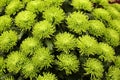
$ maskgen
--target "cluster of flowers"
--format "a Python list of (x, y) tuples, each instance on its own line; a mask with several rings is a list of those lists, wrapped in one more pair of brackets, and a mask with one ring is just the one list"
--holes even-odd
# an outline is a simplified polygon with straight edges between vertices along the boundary
[(120, 53), (119, 49), (120, 43), (120, 5), (117, 3), (113, 4), (109, 4), (109, 0), (0, 0), (0, 79), (5, 80), (45, 80), (120, 80)]

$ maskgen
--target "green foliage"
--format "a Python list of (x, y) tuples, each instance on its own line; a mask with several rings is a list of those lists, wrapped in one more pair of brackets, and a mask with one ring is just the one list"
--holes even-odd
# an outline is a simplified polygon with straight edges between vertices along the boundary
[(96, 39), (95, 38), (88, 35), (84, 35), (86, 36), (79, 37), (77, 44), (77, 46), (79, 49), (80, 54), (83, 55), (89, 56), (90, 55), (95, 55), (97, 52), (98, 47), (98, 43)]
[(91, 80), (101, 80), (101, 77), (102, 79), (104, 69), (103, 68), (102, 62), (101, 62), (98, 60), (93, 58), (89, 58), (83, 65), (84, 66), (84, 70), (87, 72), (84, 74), (89, 75), (90, 73), (91, 77)]
[(10, 29), (10, 28), (12, 24), (12, 18), (8, 15), (3, 15), (5, 16), (0, 16), (0, 33), (9, 29)]
[(19, 28), (24, 30), (31, 29), (31, 25), (32, 27), (35, 22), (35, 17), (37, 16), (33, 13), (29, 11), (23, 11), (19, 13), (18, 13), (16, 17), (15, 18), (15, 23), (18, 28), (19, 26)]
[(109, 67), (108, 74), (107, 72), (106, 77), (107, 75), (106, 80), (120, 80), (120, 69), (114, 66), (110, 66), (112, 67)]
[(38, 76), (37, 80), (57, 80), (57, 76), (56, 78), (55, 74), (49, 73), (43, 73), (43, 76), (41, 75)]
[(88, 27), (88, 22), (87, 24), (88, 20), (88, 16), (80, 12), (74, 12), (72, 13), (66, 18), (67, 22), (65, 22), (69, 25), (67, 27), (72, 31), (79, 34), (82, 34), (82, 32), (86, 32), (86, 30)]
[(0, 51), (3, 52), (7, 52), (12, 48), (14, 47), (12, 46), (15, 46), (18, 38), (17, 33), (15, 31), (9, 30), (11, 31), (6, 31), (1, 34), (0, 39)]
[(50, 38), (50, 34), (51, 35), (55, 32), (55, 28), (52, 24), (45, 20), (37, 23), (36, 23), (34, 27), (33, 28), (33, 32), (32, 30), (33, 36), (34, 37), (40, 40), (41, 38), (45, 39), (43, 38)]
[(75, 8), (79, 10), (83, 9), (84, 10), (90, 11), (94, 8), (93, 7), (92, 3), (88, 0), (72, 0), (72, 4), (71, 5)]
[(78, 71), (79, 69), (79, 61), (78, 61), (76, 56), (74, 54), (70, 54), (62, 53), (56, 57), (59, 59), (56, 61), (57, 66), (58, 64), (58, 69), (61, 71), (65, 70), (66, 74), (68, 75), (72, 74), (73, 71), (74, 73)]
[(57, 49), (61, 51), (63, 51), (67, 53), (71, 50), (75, 50), (74, 49), (76, 46), (76, 39), (73, 37), (75, 36), (69, 33), (65, 32), (64, 33), (60, 33), (55, 36), (56, 41), (54, 43)]

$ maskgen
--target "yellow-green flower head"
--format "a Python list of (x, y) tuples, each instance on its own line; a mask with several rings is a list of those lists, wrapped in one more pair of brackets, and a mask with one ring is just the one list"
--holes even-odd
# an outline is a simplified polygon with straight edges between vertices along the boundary
[(15, 18), (15, 23), (18, 28), (19, 26), (19, 28), (24, 30), (31, 29), (31, 26), (33, 26), (35, 22), (35, 18), (36, 16), (33, 12), (27, 11), (23, 11), (19, 12)]
[(101, 21), (97, 20), (89, 20), (89, 24), (90, 24), (88, 32), (93, 35), (97, 37), (99, 36), (103, 36), (103, 32), (104, 33), (106, 29), (105, 26)]
[(9, 30), (11, 31), (6, 31), (1, 34), (0, 39), (0, 51), (3, 52), (7, 52), (14, 46), (15, 46), (18, 39), (17, 33), (15, 31)]
[(52, 55), (51, 54), (50, 50), (46, 48), (39, 48), (39, 49), (35, 51), (35, 53), (32, 58), (32, 61), (35, 65), (36, 66), (39, 68), (40, 68), (41, 71), (43, 68), (47, 68), (51, 66), (51, 65), (54, 60), (53, 61), (54, 56)]
[(12, 76), (10, 75), (8, 76), (7, 76), (3, 79), (6, 80), (14, 80), (16, 79)]
[(27, 60), (23, 66), (22, 65), (22, 70), (21, 70), (23, 75), (24, 75), (25, 78), (30, 78), (30, 80), (32, 80), (32, 78), (37, 76), (37, 74), (38, 70), (34, 64), (31, 60)]
[(81, 34), (82, 32), (86, 32), (86, 30), (88, 26), (88, 16), (80, 12), (74, 12), (72, 13), (68, 16), (66, 20), (67, 20), (67, 24), (68, 26), (67, 27), (72, 31), (76, 33)]
[(110, 5), (112, 6), (118, 10), (120, 13), (120, 5), (117, 3), (112, 4)]
[(106, 8), (108, 12), (109, 12), (113, 20), (114, 19), (120, 19), (120, 12), (115, 8), (111, 6), (109, 6)]
[(114, 66), (110, 66), (108, 70), (108, 73), (106, 73), (106, 80), (120, 80), (120, 69)]
[(102, 21), (107, 21), (111, 20), (111, 18), (110, 13), (106, 10), (102, 8), (97, 8), (93, 10), (92, 14), (96, 20), (97, 19), (98, 19)]
[(0, 16), (0, 33), (4, 31), (5, 31), (10, 28), (12, 24), (12, 20), (10, 16), (8, 15), (2, 15), (4, 16)]
[(0, 57), (0, 77), (2, 75), (5, 67), (4, 59), (1, 55)]
[(61, 22), (64, 18), (65, 14), (63, 10), (61, 8), (55, 7), (51, 7), (46, 10), (45, 11), (44, 13), (43, 11), (43, 18), (50, 22), (50, 23), (57, 24), (61, 23)]
[(66, 75), (69, 75), (73, 73), (71, 72), (76, 73), (78, 70), (79, 72), (79, 61), (75, 55), (74, 54), (70, 54), (62, 53), (58, 56), (57, 55), (58, 60), (56, 62), (57, 66), (58, 64), (58, 69), (61, 71), (65, 70)]
[(41, 21), (35, 24), (33, 28), (32, 34), (34, 35), (32, 36), (40, 40), (42, 38), (50, 38), (50, 34), (51, 36), (55, 31), (55, 27), (49, 22), (45, 20), (43, 21)]
[(45, 7), (45, 5), (44, 1), (40, 0), (36, 0), (28, 2), (27, 7), (26, 5), (26, 10), (33, 12), (37, 12), (36, 13), (44, 11)]
[(75, 36), (69, 33), (65, 32), (64, 33), (60, 33), (55, 36), (56, 41), (54, 42), (55, 46), (59, 51), (63, 51), (67, 53), (68, 52), (71, 50), (75, 50), (74, 49), (76, 46), (76, 38), (73, 37)]
[(91, 80), (101, 80), (101, 79), (103, 76), (104, 69), (103, 68), (102, 61), (101, 63), (98, 59), (90, 58), (82, 65), (84, 66), (84, 70), (87, 72), (84, 74), (91, 75), (90, 79), (91, 77)]
[(30, 55), (34, 54), (35, 51), (40, 47), (41, 47), (42, 44), (37, 40), (31, 37), (26, 38), (21, 44), (20, 47), (21, 52), (25, 55)]
[(5, 61), (7, 70), (10, 72), (12, 72), (16, 74), (17, 73), (18, 73), (21, 68), (24, 61), (25, 61), (24, 54), (23, 56), (20, 52), (16, 51), (15, 52), (11, 52), (7, 57)]
[(49, 72), (47, 73), (43, 73), (43, 76), (39, 75), (37, 79), (38, 80), (58, 80), (56, 76), (54, 76), (56, 75)]
[(107, 44), (105, 43), (99, 43), (98, 47), (99, 45), (99, 50), (98, 55), (99, 53), (99, 58), (103, 61), (110, 62), (114, 61), (115, 57), (114, 54), (115, 56), (115, 52), (113, 48)]
[(55, 6), (56, 7), (60, 7), (65, 0), (44, 0), (46, 6), (49, 10), (49, 7)]
[(7, 5), (11, 0), (0, 0), (0, 11), (1, 9), (1, 8)]
[(115, 59), (114, 63), (116, 67), (120, 68), (120, 56), (116, 56)]
[(20, 0), (25, 4), (26, 4), (31, 1), (34, 1), (32, 0)]
[(12, 0), (7, 6), (5, 10), (5, 13), (9, 15), (13, 14), (17, 14), (15, 13), (18, 12), (21, 8), (25, 7), (24, 6), (20, 0)]
[(80, 54), (83, 55), (89, 56), (90, 55), (95, 55), (97, 52), (98, 43), (96, 39), (95, 38), (88, 35), (83, 35), (85, 36), (79, 37), (77, 44), (77, 46), (79, 49)]
[(109, 22), (109, 27), (115, 30), (120, 34), (120, 20), (115, 19), (110, 21)]
[(72, 0), (72, 4), (71, 5), (75, 8), (79, 10), (83, 10), (81, 9), (85, 10), (90, 11), (93, 9), (93, 4), (89, 1), (91, 0)]
[(118, 46), (120, 42), (120, 37), (119, 33), (115, 30), (108, 28), (107, 28), (105, 33), (104, 31), (104, 35), (103, 39), (104, 37), (103, 41), (114, 47), (114, 46)]

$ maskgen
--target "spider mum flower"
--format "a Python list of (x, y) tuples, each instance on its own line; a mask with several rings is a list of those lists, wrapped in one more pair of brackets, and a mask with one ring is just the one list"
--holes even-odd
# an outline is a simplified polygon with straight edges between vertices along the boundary
[(33, 12), (37, 12), (37, 14), (40, 10), (40, 12), (44, 11), (45, 7), (45, 3), (41, 0), (34, 0), (36, 1), (31, 1), (27, 3), (26, 10)]
[(67, 75), (72, 74), (73, 71), (74, 73), (78, 71), (79, 69), (79, 61), (75, 55), (74, 54), (70, 54), (62, 53), (58, 56), (57, 55), (58, 60), (56, 61), (56, 65), (57, 64), (60, 71), (66, 70), (65, 71)]
[(23, 3), (18, 0), (12, 0), (8, 5), (5, 10), (5, 13), (9, 15), (13, 14), (17, 14), (15, 13), (17, 12), (22, 8), (23, 8), (24, 5), (22, 4)]
[(118, 10), (111, 6), (109, 6), (106, 8), (107, 10), (110, 14), (113, 20), (114, 19), (120, 19), (120, 12)]
[(98, 20), (90, 20), (89, 23), (90, 24), (88, 32), (93, 35), (97, 37), (99, 36), (103, 36), (103, 32), (104, 33), (106, 29), (104, 24)]
[(20, 52), (16, 51), (17, 52), (11, 52), (7, 57), (5, 61), (7, 69), (9, 72), (18, 73), (21, 68), (23, 63), (25, 59), (24, 57)]
[(54, 44), (55, 44), (55, 46), (58, 50), (66, 52), (66, 53), (70, 51), (68, 50), (73, 50), (76, 46), (76, 39), (73, 37), (75, 36), (69, 33), (65, 32), (63, 33), (61, 33), (57, 34), (55, 38), (56, 40)]
[(120, 80), (120, 69), (114, 66), (110, 66), (112, 67), (109, 67), (108, 72), (106, 75), (106, 80)]
[(6, 31), (1, 34), (0, 39), (0, 51), (4, 52), (8, 52), (13, 46), (15, 46), (18, 39), (17, 33), (15, 31), (9, 30), (11, 31)]
[(21, 52), (25, 55), (30, 55), (34, 54), (35, 51), (40, 47), (41, 47), (42, 44), (37, 40), (31, 37), (26, 38), (21, 44), (20, 47)]
[(37, 74), (38, 70), (34, 64), (35, 63), (31, 63), (33, 62), (29, 60), (28, 59), (22, 67), (22, 74), (23, 74), (25, 78), (30, 78), (30, 80), (32, 80), (32, 78), (37, 76)]
[(52, 53), (48, 50), (50, 49), (44, 48), (39, 48), (39, 49), (35, 51), (35, 53), (32, 58), (33, 63), (39, 68), (40, 68), (41, 71), (44, 67), (47, 68), (51, 66), (51, 64), (54, 60), (53, 61), (54, 56), (50, 54)]
[(105, 42), (112, 46), (118, 46), (119, 45), (120, 37), (119, 33), (116, 31), (112, 29), (108, 28), (107, 27), (105, 34), (104, 32), (104, 36), (103, 39), (104, 37), (104, 42)]
[(35, 22), (35, 17), (37, 16), (33, 13), (29, 11), (21, 11), (23, 12), (19, 12), (15, 18), (15, 23), (17, 26), (18, 27), (21, 29), (25, 30), (30, 29), (31, 29), (31, 25), (32, 27)]
[(96, 39), (93, 37), (86, 35), (85, 36), (79, 37), (77, 44), (77, 46), (80, 50), (78, 51), (82, 54), (80, 55), (87, 55), (87, 56), (96, 54), (97, 52), (98, 43)]
[(70, 4), (74, 6), (73, 7), (79, 10), (80, 9), (81, 11), (81, 9), (85, 10), (90, 11), (93, 9), (92, 3), (88, 0), (72, 0), (72, 4)]
[(68, 26), (67, 27), (72, 31), (76, 33), (81, 34), (82, 32), (86, 32), (86, 30), (88, 26), (88, 16), (79, 12), (74, 12), (68, 16), (66, 20), (67, 20), (67, 24)]
[(52, 24), (47, 21), (46, 20), (36, 23), (34, 27), (33, 26), (33, 31), (32, 32), (34, 37), (40, 40), (42, 38), (49, 38), (51, 34), (52, 35), (55, 31), (55, 27), (52, 25), (50, 25)]
[(95, 19), (98, 19), (102, 21), (110, 21), (111, 19), (111, 17), (108, 11), (104, 9), (100, 8), (95, 8), (97, 9), (94, 9), (92, 13)]
[(0, 78), (4, 73), (3, 74), (5, 66), (4, 59), (1, 55), (0, 58)]
[(51, 7), (48, 9), (44, 11), (46, 12), (43, 12), (43, 18), (50, 22), (50, 23), (57, 24), (61, 23), (61, 22), (64, 18), (65, 13), (64, 12), (61, 8), (55, 7)]
[(120, 13), (120, 4), (116, 3), (110, 5), (112, 6), (118, 10)]
[(120, 20), (114, 19), (116, 20), (113, 20), (109, 21), (109, 27), (115, 30), (120, 34)]
[(120, 56), (116, 56), (115, 59), (114, 63), (116, 67), (120, 68)]
[(103, 76), (104, 69), (103, 68), (102, 62), (101, 62), (98, 60), (93, 58), (89, 58), (83, 65), (84, 66), (84, 70), (87, 72), (84, 74), (89, 75), (91, 75), (91, 80), (101, 80), (101, 79)]
[(43, 76), (39, 75), (37, 79), (38, 80), (58, 80), (56, 76), (54, 75), (56, 74), (48, 73), (43, 73)]
[(99, 58), (103, 61), (111, 62), (114, 61), (115, 57), (114, 54), (115, 56), (115, 52), (113, 48), (107, 44), (105, 43), (99, 43), (98, 47), (99, 45), (99, 50), (98, 55), (99, 53)]
[(10, 16), (6, 15), (2, 16), (0, 16), (0, 33), (4, 31), (5, 31), (10, 28), (12, 24), (12, 20)]

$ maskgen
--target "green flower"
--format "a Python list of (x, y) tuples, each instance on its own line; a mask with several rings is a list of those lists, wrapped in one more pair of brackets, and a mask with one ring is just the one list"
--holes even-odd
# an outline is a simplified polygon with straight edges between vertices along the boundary
[(120, 5), (117, 3), (112, 4), (110, 5), (115, 8), (120, 12)]
[(15, 80), (14, 76), (10, 76), (12, 75), (5, 77), (4, 80)]
[(15, 13), (17, 12), (22, 8), (25, 6), (18, 0), (12, 0), (8, 5), (5, 10), (5, 13), (9, 15), (13, 14), (17, 14)]
[(18, 39), (17, 33), (15, 31), (9, 30), (11, 31), (6, 31), (1, 34), (0, 39), (0, 51), (4, 52), (8, 52), (13, 46), (15, 46)]
[(113, 48), (107, 44), (105, 43), (99, 43), (98, 47), (99, 45), (99, 50), (98, 55), (99, 53), (99, 58), (103, 61), (111, 62), (114, 61), (115, 57), (114, 54), (115, 56), (115, 52)]
[(84, 70), (87, 72), (84, 74), (89, 75), (90, 74), (91, 75), (90, 79), (93, 80), (101, 80), (101, 79), (103, 76), (104, 69), (103, 68), (102, 62), (101, 62), (98, 60), (93, 58), (89, 58), (83, 65), (84, 66)]
[(27, 7), (26, 5), (26, 10), (33, 12), (37, 12), (37, 14), (40, 10), (40, 12), (44, 11), (45, 7), (45, 3), (41, 0), (36, 0), (28, 2)]
[(67, 27), (72, 31), (79, 34), (82, 34), (82, 32), (86, 32), (86, 30), (88, 27), (88, 16), (80, 12), (74, 12), (72, 13), (68, 16), (66, 20), (67, 20), (67, 24), (68, 26)]
[(38, 80), (58, 80), (56, 76), (54, 75), (56, 74), (48, 73), (43, 73), (43, 76), (39, 75), (37, 79)]
[(47, 21), (46, 20), (42, 21), (41, 21), (35, 24), (34, 28), (33, 26), (33, 32), (32, 30), (33, 36), (34, 37), (40, 40), (42, 38), (49, 38), (51, 34), (52, 35), (55, 31), (55, 27), (52, 25), (50, 25), (52, 24)]
[(74, 54), (70, 54), (62, 53), (58, 56), (57, 55), (58, 60), (56, 62), (57, 66), (58, 64), (58, 69), (61, 71), (65, 70), (66, 74), (67, 75), (72, 74), (73, 71), (74, 73), (78, 71), (79, 69), (79, 61), (75, 55)]
[(2, 16), (0, 16), (0, 33), (9, 29), (10, 29), (10, 28), (12, 24), (12, 18), (10, 16), (6, 15)]
[(25, 78), (30, 78), (30, 80), (32, 80), (32, 78), (37, 76), (37, 74), (38, 70), (34, 64), (31, 60), (27, 60), (23, 66), (22, 67), (22, 74), (23, 74)]
[(3, 73), (5, 68), (4, 58), (1, 56), (0, 57), (0, 76), (1, 78), (3, 74), (4, 75), (4, 73)]
[(58, 50), (66, 52), (66, 53), (70, 51), (70, 50), (74, 50), (74, 49), (76, 46), (76, 39), (73, 37), (75, 36), (69, 33), (65, 32), (64, 33), (60, 33), (55, 36), (56, 41), (54, 42), (55, 46)]
[(113, 20), (109, 21), (109, 27), (115, 30), (120, 34), (120, 20), (114, 19), (116, 20)]
[(35, 17), (37, 16), (33, 13), (29, 11), (22, 11), (20, 12), (19, 12), (15, 18), (15, 23), (17, 26), (18, 27), (21, 29), (25, 30), (30, 29), (31, 29), (31, 25), (32, 27), (35, 22)]
[(79, 37), (77, 44), (77, 45), (80, 50), (79, 51), (81, 55), (87, 55), (87, 56), (91, 55), (95, 55), (97, 53), (98, 43), (96, 39), (95, 38), (88, 35), (84, 35), (86, 36)]
[(51, 7), (48, 9), (44, 11), (46, 12), (43, 12), (43, 18), (50, 22), (50, 23), (57, 24), (62, 23), (60, 22), (64, 19), (64, 15), (65, 15), (62, 9), (57, 7)]
[(120, 56), (116, 56), (115, 59), (114, 63), (116, 67), (120, 68)]
[(0, 13), (2, 8), (2, 7), (6, 6), (11, 0), (0, 0)]
[(26, 38), (21, 44), (20, 47), (21, 52), (25, 55), (28, 56), (26, 55), (30, 55), (34, 54), (34, 53), (38, 48), (42, 46), (42, 44), (37, 40), (31, 37)]
[(116, 31), (112, 29), (108, 28), (107, 28), (105, 33), (104, 31), (104, 35), (103, 39), (104, 37), (103, 41), (107, 43), (112, 46), (118, 46), (119, 45), (120, 37), (119, 33)]
[(111, 16), (109, 12), (106, 10), (102, 8), (97, 8), (93, 10), (92, 14), (96, 20), (97, 19), (98, 19), (102, 21), (110, 21), (111, 20)]
[(90, 20), (89, 23), (90, 24), (88, 32), (93, 35), (97, 37), (99, 36), (103, 36), (103, 32), (104, 33), (106, 29), (105, 26), (101, 21), (97, 20)]
[(17, 50), (16, 52), (12, 52), (7, 56), (6, 61), (5, 59), (7, 69), (9, 72), (18, 73), (22, 66), (22, 65), (25, 60), (24, 56), (19, 52)]
[(79, 9), (82, 10), (83, 9), (84, 10), (91, 11), (93, 8), (92, 4), (93, 5), (89, 0), (72, 0), (72, 4), (71, 5), (75, 8), (79, 10)]
[(110, 14), (113, 20), (114, 19), (120, 19), (120, 15), (119, 17), (120, 13), (116, 8), (115, 8), (111, 6), (109, 6), (106, 8), (107, 10)]
[(108, 70), (108, 73), (106, 75), (106, 80), (120, 80), (120, 69), (114, 66), (110, 66)]
[(41, 70), (45, 67), (46, 68), (51, 67), (51, 63), (55, 60), (53, 60), (54, 56), (50, 54), (52, 53), (48, 50), (50, 49), (44, 48), (39, 48), (39, 49), (35, 51), (35, 53), (32, 58), (32, 61), (35, 65), (36, 66), (41, 69), (39, 70)]

